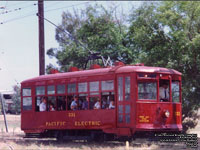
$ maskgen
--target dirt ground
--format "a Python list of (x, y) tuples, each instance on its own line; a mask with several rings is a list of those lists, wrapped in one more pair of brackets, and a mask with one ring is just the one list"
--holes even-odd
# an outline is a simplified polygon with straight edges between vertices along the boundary
[[(99, 143), (95, 142), (77, 141), (66, 142), (66, 141), (61, 143), (56, 141), (56, 139), (36, 139), (32, 138), (30, 139), (24, 139), (24, 133), (21, 131), (20, 126), (20, 115), (7, 115), (8, 131), (10, 132), (6, 133), (3, 116), (1, 114), (0, 117), (0, 150), (56, 150), (109, 150), (170, 150), (188, 150), (197, 149), (199, 148), (193, 148), (187, 147), (187, 145), (183, 142), (166, 142), (152, 141), (148, 139), (150, 138), (138, 138), (130, 142), (120, 142), (116, 141)], [(196, 128), (189, 131), (189, 133), (197, 134), (198, 136), (198, 143), (200, 143), (200, 120), (199, 123), (196, 127)]]

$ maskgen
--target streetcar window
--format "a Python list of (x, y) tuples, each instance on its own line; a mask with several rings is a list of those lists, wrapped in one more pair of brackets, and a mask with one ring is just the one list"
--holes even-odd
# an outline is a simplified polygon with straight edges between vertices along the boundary
[(22, 91), (22, 96), (31, 96), (31, 88), (24, 88)]
[(96, 93), (90, 93), (90, 95), (99, 95), (99, 92), (94, 92)]
[(64, 94), (65, 92), (65, 85), (57, 85), (57, 94)]
[(138, 99), (143, 100), (147, 100), (145, 99), (152, 100), (156, 100), (157, 94), (157, 84), (154, 82), (141, 82), (143, 83), (138, 83)]
[(123, 105), (119, 105), (118, 108), (118, 122), (121, 123), (123, 122)]
[(76, 91), (76, 84), (74, 83), (72, 84), (68, 84), (68, 85), (67, 89), (68, 93), (75, 93)]
[(103, 91), (114, 90), (114, 81), (113, 80), (109, 80), (107, 81), (101, 81), (101, 90)]
[(159, 98), (161, 102), (169, 102), (170, 98), (169, 100), (170, 93), (169, 95), (169, 80), (160, 80), (159, 83)]
[(172, 81), (171, 88), (172, 86), (172, 102), (180, 102), (180, 94), (179, 81)]
[[(78, 109), (81, 110), (87, 110), (89, 105), (89, 101), (87, 100), (88, 94), (84, 94), (86, 93), (82, 94), (79, 94), (78, 105)], [(89, 99), (89, 98), (88, 97), (88, 99)]]
[(71, 104), (73, 100), (73, 96), (71, 95), (69, 96), (67, 96), (67, 110), (71, 110)]
[(130, 105), (125, 105), (125, 113), (128, 114), (130, 113)]
[(30, 97), (23, 97), (23, 110), (31, 110), (32, 108), (32, 98)]
[(99, 97), (90, 97), (89, 104), (89, 109), (100, 109), (101, 108), (100, 101)]
[(51, 95), (49, 94), (55, 94), (55, 86), (48, 86), (47, 89), (47, 94)]
[(125, 121), (126, 123), (130, 123), (130, 114), (126, 114), (125, 117)]
[(45, 95), (45, 87), (43, 86), (40, 86), (36, 87), (36, 95)]
[(131, 109), (130, 105), (125, 105), (125, 121), (126, 123), (130, 123), (130, 113)]
[(118, 80), (118, 100), (121, 101), (123, 100), (123, 77), (119, 77)]
[(130, 77), (125, 77), (125, 100), (130, 100)]
[(110, 110), (111, 109), (112, 109), (114, 108), (109, 105), (111, 105), (110, 103), (112, 102), (110, 101), (114, 101), (115, 103), (114, 98), (114, 92), (102, 92), (102, 94), (101, 99), (102, 97), (101, 102), (101, 108), (104, 109), (108, 109), (109, 107), (110, 106)]
[(97, 81), (95, 82), (91, 82), (89, 83), (90, 87), (90, 92), (94, 92), (99, 91), (99, 82)]
[(39, 107), (41, 102), (42, 102), (42, 97), (36, 97), (36, 108), (35, 108), (37, 112), (39, 111)]
[(47, 105), (48, 106), (47, 109), (49, 111), (55, 111), (56, 109), (56, 97), (54, 96), (48, 96), (48, 100)]
[(142, 78), (156, 78), (156, 74), (145, 74), (141, 73), (137, 75), (139, 76), (137, 77)]
[(83, 82), (85, 83), (78, 83), (78, 90), (79, 94), (81, 92), (87, 92), (87, 82)]
[(57, 110), (59, 111), (66, 110), (66, 100), (65, 102), (66, 97), (64, 96), (57, 96)]

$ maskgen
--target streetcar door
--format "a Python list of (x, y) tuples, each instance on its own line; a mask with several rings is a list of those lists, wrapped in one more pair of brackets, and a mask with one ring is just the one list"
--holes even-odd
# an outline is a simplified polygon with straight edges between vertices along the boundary
[(117, 78), (117, 126), (120, 127), (129, 127), (131, 123), (131, 117), (132, 119), (131, 112), (131, 93), (130, 95), (131, 87), (131, 78), (130, 74), (126, 75), (118, 75)]

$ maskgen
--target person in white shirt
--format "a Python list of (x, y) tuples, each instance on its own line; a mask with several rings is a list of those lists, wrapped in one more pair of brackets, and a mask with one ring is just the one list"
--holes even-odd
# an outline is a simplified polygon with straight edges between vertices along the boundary
[(109, 109), (114, 109), (115, 107), (113, 99), (111, 102), (110, 100)]
[(159, 95), (160, 101), (169, 101), (169, 94), (168, 85), (169, 84), (165, 83), (164, 84), (163, 83), (159, 89)]
[(39, 111), (46, 111), (46, 106), (47, 100), (46, 102), (45, 96), (42, 100), (42, 101), (39, 106)]
[(94, 109), (100, 109), (100, 104), (99, 99), (98, 99), (94, 106)]
[(78, 108), (78, 103), (77, 105), (78, 101), (78, 97), (76, 96), (75, 96), (73, 101), (72, 102), (70, 108), (71, 106), (71, 110), (77, 110)]

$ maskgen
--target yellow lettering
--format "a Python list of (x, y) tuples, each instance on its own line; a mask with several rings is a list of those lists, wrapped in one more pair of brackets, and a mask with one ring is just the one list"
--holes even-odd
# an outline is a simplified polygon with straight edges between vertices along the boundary
[(75, 121), (74, 124), (76, 126), (100, 126), (101, 122), (99, 121), (82, 121), (78, 122), (80, 121)]
[(149, 116), (139, 116), (140, 119), (139, 122), (146, 123), (150, 122), (149, 121)]
[(92, 121), (89, 121), (89, 125), (90, 127), (92, 123), (90, 122)]
[(68, 113), (68, 117), (75, 117), (75, 113)]
[(97, 121), (97, 125), (100, 126), (100, 121)]
[(180, 112), (175, 112), (175, 116), (180, 116)]
[(58, 126), (65, 126), (66, 122), (46, 122), (45, 124), (47, 127)]
[(94, 120), (93, 122), (92, 120), (92, 126), (96, 125), (95, 124)]

